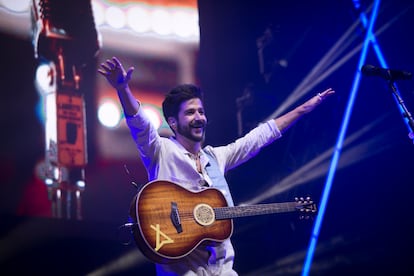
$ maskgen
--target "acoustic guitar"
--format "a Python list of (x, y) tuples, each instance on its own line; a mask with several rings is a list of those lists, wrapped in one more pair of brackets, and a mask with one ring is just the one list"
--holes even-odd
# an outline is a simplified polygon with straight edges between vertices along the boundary
[(293, 202), (276, 203), (229, 207), (224, 196), (217, 188), (207, 188), (199, 192), (192, 192), (173, 182), (156, 180), (146, 184), (133, 199), (130, 210), (130, 216), (135, 222), (131, 228), (136, 245), (149, 260), (158, 263), (168, 263), (176, 261), (188, 255), (199, 245), (204, 242), (222, 242), (231, 237), (233, 230), (233, 218), (298, 211), (316, 213), (316, 205), (308, 198), (300, 198)]

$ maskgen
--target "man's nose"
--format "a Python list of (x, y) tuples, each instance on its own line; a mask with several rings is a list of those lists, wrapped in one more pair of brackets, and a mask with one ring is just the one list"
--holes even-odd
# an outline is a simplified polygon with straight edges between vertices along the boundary
[(196, 113), (195, 111), (195, 118), (197, 119), (204, 118), (204, 117), (201, 113), (197, 111)]
[(202, 113), (196, 112), (195, 115), (194, 120), (198, 122), (203, 122), (201, 123), (206, 124), (207, 120), (207, 119), (204, 113)]

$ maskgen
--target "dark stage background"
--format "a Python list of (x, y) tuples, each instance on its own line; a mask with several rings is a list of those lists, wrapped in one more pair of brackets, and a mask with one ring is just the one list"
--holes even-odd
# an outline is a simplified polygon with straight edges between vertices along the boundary
[[(87, 185), (83, 201), (84, 217), (82, 221), (50, 218), (46, 187), (35, 176), (35, 165), (44, 155), (43, 129), (34, 112), (38, 96), (33, 84), (35, 63), (32, 42), (1, 33), (1, 123), (0, 162), (1, 168), (0, 203), (2, 219), (0, 231), (0, 271), (5, 275), (28, 273), (44, 275), (150, 275), (154, 273), (153, 265), (144, 259), (134, 245), (123, 245), (124, 233), (117, 228), (127, 221), (129, 206), (135, 191), (122, 165), (127, 164), (135, 178), (145, 184), (146, 178), (139, 160), (110, 161), (101, 159), (95, 148), (94, 117), (88, 114), (88, 140), (90, 161), (86, 170)], [(213, 145), (227, 144), (239, 136), (236, 99), (248, 88), (252, 97), (243, 106), (243, 133), (262, 121), (278, 107), (355, 21), (359, 18), (352, 1), (267, 1), (263, 0), (227, 1), (199, 0), (200, 44), (196, 69), (197, 78), (206, 94), (206, 107), (209, 120), (206, 142)], [(414, 145), (385, 81), (378, 77), (362, 76), (346, 135), (349, 139), (369, 126), (368, 130), (345, 145), (339, 161), (312, 265), (311, 275), (405, 275), (411, 272), (413, 239), (412, 204), (414, 158)], [(299, 104), (320, 91), (332, 86), (337, 93), (290, 129), (281, 140), (269, 146), (253, 159), (227, 174), (236, 204), (243, 203), (281, 183), (283, 179), (335, 146), (357, 67), (360, 51), (356, 52), (294, 104)], [(235, 269), (242, 275), (300, 275), (313, 226), (314, 220), (299, 220), (297, 214), (286, 214), (236, 219), (233, 240), (236, 251)], [(386, 1), (382, 2), (374, 30), (383, 29), (376, 37), (390, 67), (414, 72), (414, 43), (411, 38), (414, 14), (414, 5), (409, 1)], [(323, 165), (323, 173), (285, 191), (267, 197), (265, 202), (291, 201), (297, 195), (310, 195), (318, 203), (321, 197), (332, 153)], [(273, 61), (268, 81), (260, 74), (256, 41), (269, 26), (274, 30), (275, 42), (267, 59)], [(362, 42), (365, 34), (360, 25), (342, 44), (350, 43), (347, 50), (327, 67), (326, 72)], [(414, 107), (413, 80), (397, 82), (406, 105), (411, 112)], [(373, 47), (369, 47), (366, 63), (379, 66)], [(93, 105), (93, 93), (88, 99), (89, 106)], [(360, 1), (365, 9), (371, 1)]]

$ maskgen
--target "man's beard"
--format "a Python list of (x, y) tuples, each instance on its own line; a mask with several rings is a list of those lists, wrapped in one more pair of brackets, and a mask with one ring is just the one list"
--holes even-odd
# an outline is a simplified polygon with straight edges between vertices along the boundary
[[(200, 142), (204, 141), (205, 135), (205, 123), (201, 122), (199, 123), (195, 123), (188, 125), (187, 124), (184, 128), (181, 124), (178, 124), (177, 133), (178, 133), (182, 136), (194, 142)], [(201, 135), (194, 135), (193, 132), (195, 129), (199, 129), (203, 132), (202, 133)]]

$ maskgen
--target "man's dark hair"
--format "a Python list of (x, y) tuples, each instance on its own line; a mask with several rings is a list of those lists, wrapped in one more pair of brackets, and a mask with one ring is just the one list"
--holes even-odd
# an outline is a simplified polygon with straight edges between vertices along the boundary
[(163, 114), (166, 120), (170, 117), (177, 118), (180, 106), (183, 102), (194, 98), (198, 98), (203, 102), (203, 94), (201, 90), (198, 86), (191, 84), (183, 84), (175, 87), (171, 90), (169, 92), (166, 96), (162, 104)]

